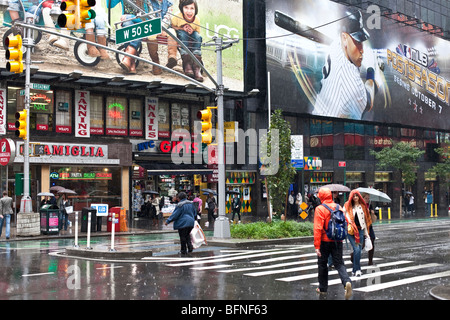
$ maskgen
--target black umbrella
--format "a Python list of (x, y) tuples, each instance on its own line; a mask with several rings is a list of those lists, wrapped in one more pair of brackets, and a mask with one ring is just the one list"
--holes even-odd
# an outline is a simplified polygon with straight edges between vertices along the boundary
[(160, 194), (156, 191), (150, 190), (145, 190), (141, 193), (144, 194)]
[(239, 191), (231, 190), (227, 190), (226, 193), (229, 194), (238, 194), (239, 196), (240, 192)]
[(216, 191), (215, 191), (211, 189), (201, 189), (201, 191), (209, 193), (212, 193), (213, 195), (217, 195)]

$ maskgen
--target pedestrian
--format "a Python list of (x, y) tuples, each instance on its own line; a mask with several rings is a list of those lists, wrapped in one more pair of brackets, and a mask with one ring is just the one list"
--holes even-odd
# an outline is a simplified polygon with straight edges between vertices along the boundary
[(214, 222), (216, 217), (215, 213), (217, 212), (216, 202), (212, 192), (208, 194), (207, 202), (208, 208), (208, 226), (211, 226), (213, 222)]
[(59, 230), (62, 230), (63, 226), (65, 231), (66, 229), (67, 231), (68, 221), (68, 215), (66, 211), (65, 207), (68, 206), (66, 195), (64, 193), (60, 195), (57, 201), (57, 205), (59, 209)]
[(414, 197), (411, 193), (409, 196), (408, 212), (409, 210), (410, 214), (414, 216), (415, 215), (414, 208)]
[(236, 214), (238, 215), (238, 223), (241, 223), (241, 217), (240, 213), (241, 207), (241, 202), (238, 196), (238, 194), (234, 194), (234, 197), (232, 203), (232, 210), (233, 212), (231, 221), (234, 222), (235, 213)]
[(352, 276), (361, 276), (361, 267), (360, 263), (362, 246), (366, 237), (369, 237), (369, 229), (372, 223), (368, 208), (364, 200), (358, 190), (352, 190), (349, 196), (349, 200), (344, 205), (344, 212), (349, 223), (348, 230), (348, 237), (353, 249), (353, 261)]
[(151, 202), (152, 206), (153, 206), (152, 211), (153, 226), (158, 226), (158, 221), (160, 210), (160, 208), (159, 204), (160, 200), (159, 195), (155, 194), (153, 194)]
[[(327, 237), (325, 229), (327, 228), (331, 215), (330, 211), (322, 205), (320, 205), (315, 209), (314, 222), (314, 245), (318, 260), (318, 273), (319, 287), (315, 290), (322, 295), (326, 295), (328, 287), (328, 266), (327, 264), (329, 255), (331, 255), (335, 269), (337, 270), (342, 283), (345, 289), (345, 298), (348, 299), (352, 296), (352, 285), (351, 280), (347, 273), (343, 259), (343, 245), (342, 241), (331, 240)], [(318, 193), (319, 199), (329, 207), (334, 210), (336, 206), (332, 199), (332, 195), (329, 188), (320, 188)]]
[(12, 205), (12, 201), (13, 201), (11, 197), (9, 197), (7, 191), (3, 191), (3, 198), (1, 198), (0, 203), (0, 238), (2, 232), (4, 221), (6, 220), (5, 232), (6, 238), (7, 239), (11, 238), (10, 237), (10, 228), (11, 214), (13, 214)]
[(288, 205), (289, 203), (288, 210), (288, 215), (295, 217), (297, 213), (297, 210), (295, 202), (295, 194), (293, 190), (292, 190), (288, 198)]
[(186, 199), (186, 193), (180, 192), (177, 196), (179, 202), (170, 217), (166, 220), (165, 224), (166, 226), (174, 220), (173, 228), (179, 232), (181, 246), (180, 253), (181, 256), (185, 256), (189, 253), (193, 251), (193, 248), (190, 237), (190, 233), (194, 226), (195, 220), (196, 211), (193, 202)]
[(374, 250), (375, 246), (374, 244), (376, 236), (375, 235), (373, 227), (373, 223), (376, 222), (377, 218), (378, 218), (375, 212), (371, 203), (370, 202), (370, 195), (366, 193), (361, 193), (362, 196), (364, 200), (368, 206), (369, 212), (371, 217), (372, 223), (369, 228), (369, 234), (372, 244), (372, 248), (368, 253), (368, 265), (373, 265)]
[(198, 195), (196, 192), (194, 195), (193, 203), (197, 205), (196, 210), (197, 208), (197, 221), (200, 225), (201, 220), (202, 206), (203, 201), (202, 200)]

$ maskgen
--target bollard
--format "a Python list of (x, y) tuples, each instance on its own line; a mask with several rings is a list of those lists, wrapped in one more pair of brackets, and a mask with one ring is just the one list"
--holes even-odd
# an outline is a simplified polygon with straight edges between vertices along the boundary
[(433, 217), (433, 204), (430, 204), (430, 209), (431, 213), (430, 217)]
[(78, 242), (78, 211), (75, 211), (75, 240), (73, 248), (74, 246), (74, 248), (78, 248), (79, 247)]
[(115, 214), (113, 211), (112, 215), (111, 220), (112, 227), (111, 234), (111, 247), (109, 251), (111, 252), (115, 252), (116, 250), (114, 248), (114, 243), (115, 227)]
[(86, 249), (93, 249), (90, 246), (90, 240), (91, 224), (91, 211), (88, 212), (88, 216), (87, 233), (87, 242)]
[(391, 209), (392, 208), (388, 207), (388, 220), (391, 220)]
[(379, 218), (380, 222), (382, 219), (382, 210), (383, 209), (379, 208)]
[(437, 210), (437, 202), (435, 205), (435, 217), (438, 217)]

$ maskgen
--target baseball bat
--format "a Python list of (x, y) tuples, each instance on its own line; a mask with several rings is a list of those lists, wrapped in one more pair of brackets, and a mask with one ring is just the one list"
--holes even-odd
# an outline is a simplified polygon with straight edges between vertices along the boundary
[(289, 16), (277, 10), (274, 14), (274, 18), (275, 24), (284, 29), (288, 31), (311, 40), (322, 44), (329, 45), (332, 43), (332, 39), (324, 34), (304, 24), (303, 24)]

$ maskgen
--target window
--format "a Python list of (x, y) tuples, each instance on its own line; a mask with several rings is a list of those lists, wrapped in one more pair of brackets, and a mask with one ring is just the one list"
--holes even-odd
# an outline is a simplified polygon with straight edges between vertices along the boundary
[(129, 135), (132, 136), (143, 136), (144, 118), (144, 116), (142, 110), (142, 100), (140, 99), (130, 99), (130, 114), (129, 112), (130, 131)]
[(90, 132), (91, 134), (102, 135), (104, 134), (104, 129), (103, 106), (103, 97), (100, 95), (96, 95), (91, 93), (90, 96), (90, 107), (91, 111), (90, 116)]
[(352, 160), (364, 160), (364, 125), (358, 123), (344, 122), (344, 153), (345, 159)]
[(56, 132), (59, 133), (68, 133), (68, 134), (72, 133), (72, 96), (70, 92), (66, 91), (55, 91), (55, 97), (56, 115), (55, 124)]
[(334, 122), (330, 121), (311, 119), (310, 122), (310, 153), (315, 156), (320, 157), (324, 159), (333, 159), (333, 145), (334, 141), (333, 130), (333, 123)]
[(106, 102), (106, 135), (128, 135), (128, 129), (127, 131), (128, 121), (127, 117), (128, 113), (128, 108), (127, 99), (124, 97), (107, 97)]

